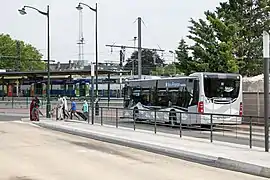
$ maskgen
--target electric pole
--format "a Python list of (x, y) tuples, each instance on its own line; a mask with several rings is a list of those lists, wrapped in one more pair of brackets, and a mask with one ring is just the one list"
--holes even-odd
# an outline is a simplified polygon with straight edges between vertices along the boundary
[[(137, 49), (138, 51), (138, 78), (141, 79), (142, 71), (142, 50), (151, 50), (155, 52), (158, 51), (164, 52), (166, 50), (159, 49), (143, 48), (142, 45), (141, 26), (141, 22), (142, 20), (140, 16), (138, 19), (138, 47), (136, 47), (136, 41), (137, 37), (134, 37), (134, 47), (130, 46), (120, 45), (105, 45), (108, 47), (115, 47), (123, 49), (127, 49), (128, 48), (133, 49)], [(133, 70), (132, 74), (134, 75), (135, 70), (133, 71), (135, 65), (134, 64), (135, 59), (134, 61), (133, 59), (132, 68), (132, 72)]]
[[(135, 58), (133, 61), (132, 59), (132, 76), (134, 79), (135, 71), (135, 60), (136, 62)], [(136, 43), (137, 37), (134, 37), (134, 49), (136, 47)]]
[(141, 52), (142, 54), (141, 50), (142, 52), (141, 41), (141, 17), (139, 17), (138, 20), (138, 78), (141, 79), (142, 71), (142, 67)]

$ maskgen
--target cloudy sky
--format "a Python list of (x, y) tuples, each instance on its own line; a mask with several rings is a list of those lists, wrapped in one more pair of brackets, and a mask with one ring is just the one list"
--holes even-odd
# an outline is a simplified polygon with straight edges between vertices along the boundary
[[(137, 26), (136, 19), (140, 16), (144, 23), (142, 26), (142, 43), (143, 47), (156, 48), (161, 48), (167, 51), (163, 54), (164, 59), (169, 61), (173, 59), (172, 55), (168, 51), (176, 49), (180, 39), (188, 34), (189, 21), (192, 16), (195, 20), (203, 16), (203, 12), (208, 9), (213, 10), (222, 0), (150, 0), (90, 0), (85, 1), (71, 0), (0, 0), (2, 4), (0, 13), (1, 33), (5, 33), (10, 34), (13, 38), (25, 41), (32, 44), (39, 49), (46, 60), (47, 41), (46, 18), (33, 10), (27, 9), (27, 15), (21, 16), (17, 10), (25, 5), (33, 6), (41, 10), (46, 11), (46, 6), (50, 4), (51, 28), (51, 58), (57, 61), (64, 62), (78, 59), (78, 45), (77, 45), (79, 34), (79, 13), (76, 7), (79, 2), (84, 2), (94, 7), (97, 1), (99, 12), (98, 16), (99, 40), (99, 57), (100, 61), (118, 61), (119, 57), (119, 48), (112, 49), (104, 46), (107, 44), (126, 45), (133, 46), (134, 42), (132, 40), (134, 36), (137, 36)], [(83, 33), (86, 43), (84, 46), (84, 58), (89, 61), (95, 61), (95, 13), (84, 7), (83, 12)], [(132, 50), (127, 50), (126, 57), (130, 56)]]

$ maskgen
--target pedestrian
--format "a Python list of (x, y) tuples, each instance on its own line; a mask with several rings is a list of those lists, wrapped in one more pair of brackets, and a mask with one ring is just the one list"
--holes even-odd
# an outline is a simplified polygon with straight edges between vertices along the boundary
[(35, 98), (33, 98), (30, 105), (30, 120), (32, 121), (33, 120), (33, 116), (32, 112), (34, 107), (35, 107), (36, 102), (34, 101), (36, 101)]
[(56, 120), (63, 120), (63, 104), (64, 106), (63, 98), (59, 95), (57, 107), (57, 113)]
[(89, 111), (88, 104), (86, 100), (84, 100), (83, 108), (82, 108), (84, 116), (85, 116), (85, 120), (87, 120), (89, 116), (88, 115)]
[(72, 99), (71, 108), (71, 120), (73, 117), (73, 115), (76, 116), (76, 103), (74, 99)]
[(65, 96), (63, 98), (63, 111), (64, 119), (68, 118), (68, 114), (66, 113), (68, 113), (68, 109), (67, 100)]
[(40, 101), (38, 97), (36, 95), (35, 100), (36, 105), (39, 109), (40, 105)]

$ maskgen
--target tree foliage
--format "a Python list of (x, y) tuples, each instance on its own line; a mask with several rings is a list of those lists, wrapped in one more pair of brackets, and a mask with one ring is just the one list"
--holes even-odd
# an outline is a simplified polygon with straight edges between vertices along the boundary
[(18, 41), (14, 40), (8, 35), (4, 34), (0, 34), (0, 68), (15, 71), (13, 70), (23, 71), (40, 70), (44, 70), (45, 68), (45, 63), (41, 61), (42, 55), (36, 48), (29, 44), (27, 44), (22, 41)]
[[(145, 49), (143, 49), (142, 52), (142, 74), (145, 75), (150, 75), (152, 70), (153, 70), (157, 67), (161, 66), (165, 63), (164, 62), (157, 53), (151, 50)], [(124, 70), (132, 70), (132, 65), (134, 61), (134, 73), (137, 74), (138, 74), (138, 51), (134, 51), (129, 59), (127, 59), (127, 61), (124, 67)]]
[(269, 17), (270, 7), (270, 0), (228, 0), (228, 2), (224, 2), (219, 5), (214, 12), (206, 11), (205, 13), (205, 18), (197, 20), (190, 19), (191, 25), (189, 28), (189, 34), (187, 37), (193, 41), (194, 45), (188, 47), (180, 44), (185, 44), (181, 39), (178, 49), (189, 49), (192, 53), (192, 57), (185, 56), (180, 58), (179, 55), (184, 56), (178, 53), (179, 67), (186, 75), (194, 71), (226, 72), (239, 72), (244, 75), (256, 75), (262, 72), (262, 34), (263, 30), (269, 31), (270, 23)]
[(170, 64), (168, 65), (167, 65), (163, 67), (156, 67), (156, 69), (151, 71), (151, 75), (162, 76), (174, 76), (181, 75), (183, 74), (179, 68), (178, 69), (176, 64)]
[(201, 19), (197, 23), (195, 20), (191, 19), (192, 26), (189, 27), (191, 31), (189, 31), (191, 35), (188, 35), (188, 38), (192, 39), (196, 44), (190, 47), (192, 51), (196, 69), (198, 71), (223, 72), (237, 72), (238, 70), (237, 62), (233, 54), (233, 43), (236, 38), (235, 35), (238, 27), (233, 24), (227, 24), (217, 18), (215, 14), (208, 11), (204, 13), (207, 17), (205, 21)]
[(182, 74), (182, 73), (186, 75), (195, 71), (197, 71), (196, 62), (193, 61), (192, 57), (189, 56), (188, 52), (189, 48), (184, 39), (181, 39), (180, 43), (179, 44), (178, 49), (176, 51), (177, 58), (178, 62), (176, 63), (176, 67), (178, 71), (178, 74)]

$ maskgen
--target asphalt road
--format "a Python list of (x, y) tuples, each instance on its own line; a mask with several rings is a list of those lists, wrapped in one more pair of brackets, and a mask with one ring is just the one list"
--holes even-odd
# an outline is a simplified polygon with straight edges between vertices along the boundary
[(195, 180), (199, 179), (216, 180), (216, 179), (223, 180), (233, 179), (234, 180), (255, 180), (266, 179), (241, 173), (224, 170), (176, 159), (142, 151), (116, 145), (96, 141), (89, 139), (79, 137), (47, 130), (28, 124), (13, 122), (6, 122), (2, 121), (0, 127), (0, 157), (1, 161), (0, 166), (0, 180), (35, 180), (62, 179), (69, 180), (96, 179), (105, 180), (109, 179), (126, 180), (126, 179), (135, 180), (151, 179), (156, 180)]
[(10, 121), (21, 120), (19, 119), (26, 117), (22, 115), (16, 115), (16, 116), (9, 114), (11, 115), (0, 115), (0, 122), (3, 121)]

